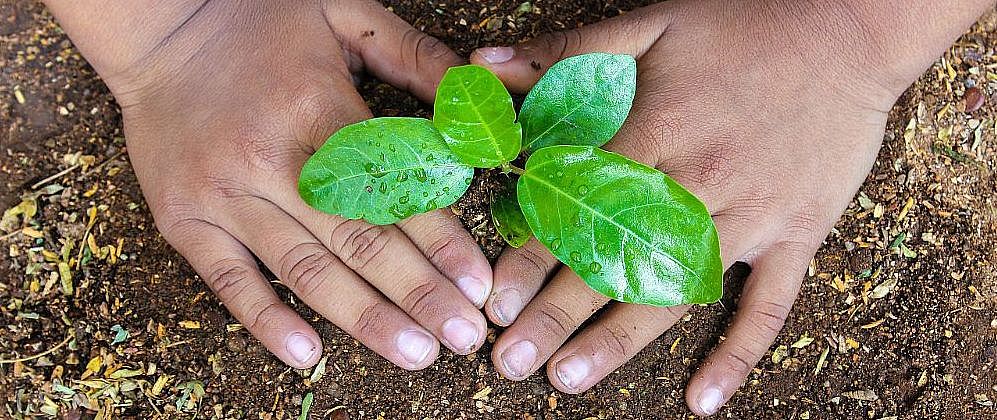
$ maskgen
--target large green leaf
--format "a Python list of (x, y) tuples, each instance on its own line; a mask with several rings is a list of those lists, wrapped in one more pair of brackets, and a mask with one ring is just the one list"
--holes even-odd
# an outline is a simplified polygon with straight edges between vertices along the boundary
[(723, 272), (717, 232), (707, 209), (696, 197), (663, 173), (619, 155), (588, 146), (554, 146), (538, 150), (530, 157), (518, 184), (518, 198), (525, 216), (534, 234), (561, 261), (573, 269), (589, 286), (611, 298), (626, 302), (666, 306), (691, 303), (711, 303), (721, 298)]
[(511, 246), (515, 248), (522, 247), (529, 239), (532, 235), (530, 228), (523, 214), (518, 201), (516, 193), (516, 184), (512, 178), (510, 178), (507, 187), (497, 194), (490, 207), (493, 222), (500, 236)]
[(525, 134), (524, 148), (530, 152), (552, 145), (583, 145), (600, 146), (608, 142), (623, 124), (630, 110), (636, 90), (636, 63), (632, 56), (601, 53), (592, 53), (567, 58), (553, 65), (530, 91), (523, 104), (519, 117)]
[(433, 122), (451, 148), (462, 163), (481, 168), (493, 168), (517, 158), (522, 140), (521, 125), (517, 123), (512, 98), (500, 80), (487, 69), (473, 64), (449, 68), (438, 87), (434, 108)]
[(388, 117), (371, 119), (344, 127), (332, 135), (326, 142), (303, 166), (299, 180), (299, 193), (306, 203), (321, 211), (351, 219), (364, 219), (373, 224), (390, 224), (413, 215), (448, 206), (457, 200), (469, 186), (473, 175), (472, 167), (459, 163), (429, 119)]

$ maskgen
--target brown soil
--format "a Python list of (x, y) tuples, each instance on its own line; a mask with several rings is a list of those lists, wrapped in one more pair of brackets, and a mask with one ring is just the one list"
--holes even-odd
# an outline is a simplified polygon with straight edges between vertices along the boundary
[[(518, 384), (498, 377), (488, 358), (489, 346), (468, 357), (444, 352), (437, 363), (421, 372), (403, 373), (295, 301), (291, 303), (311, 320), (326, 340), (326, 374), (287, 369), (238, 326), (185, 262), (157, 235), (124, 152), (119, 111), (108, 91), (39, 4), (21, 0), (1, 0), (0, 15), (0, 210), (18, 206), (24, 197), (34, 198), (38, 214), (2, 227), (0, 277), (0, 360), (42, 355), (23, 362), (0, 364), (0, 417), (28, 418), (56, 412), (68, 418), (101, 416), (169, 417), (289, 418), (300, 414), (303, 397), (312, 392), (314, 418), (676, 418), (689, 416), (682, 397), (685, 381), (722, 334), (736, 307), (739, 265), (722, 304), (701, 307), (598, 386), (578, 397), (557, 393), (540, 374)], [(879, 160), (855, 201), (819, 250), (790, 319), (775, 345), (721, 415), (734, 418), (995, 418), (997, 347), (997, 242), (994, 169), (997, 155), (997, 65), (997, 15), (989, 15), (973, 28), (903, 96), (894, 109)], [(495, 0), (476, 3), (397, 0), (387, 2), (402, 16), (465, 54), (477, 46), (523, 40), (540, 33), (595, 21), (637, 7), (641, 1), (538, 1), (532, 10), (513, 1)], [(483, 211), (490, 183), (485, 175), (457, 211), (492, 256), (499, 245)], [(426, 113), (415, 100), (373, 80), (362, 85), (377, 115)], [(68, 266), (74, 290), (64, 295), (58, 262), (82, 255), (80, 267)], [(967, 113), (964, 94), (970, 84), (982, 89), (984, 107)], [(122, 343), (113, 343), (116, 325), (130, 334)], [(803, 335), (815, 339), (807, 345), (792, 347)], [(96, 208), (93, 227), (87, 229), (90, 208)], [(890, 246), (905, 233), (904, 247)], [(67, 169), (64, 175), (33, 185)]]

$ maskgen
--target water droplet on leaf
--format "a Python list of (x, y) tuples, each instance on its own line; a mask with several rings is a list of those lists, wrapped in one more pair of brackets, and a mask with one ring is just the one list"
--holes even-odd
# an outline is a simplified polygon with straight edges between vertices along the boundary
[(598, 262), (593, 261), (589, 266), (589, 269), (593, 274), (598, 273), (601, 271), (602, 267)]

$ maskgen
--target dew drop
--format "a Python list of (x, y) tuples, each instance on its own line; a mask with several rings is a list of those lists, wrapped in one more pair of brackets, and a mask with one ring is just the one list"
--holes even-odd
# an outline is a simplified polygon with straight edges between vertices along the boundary
[(444, 193), (448, 193), (450, 190), (450, 188), (445, 186), (444, 188), (443, 186), (443, 191)]
[(468, 177), (467, 179), (466, 177), (464, 181), (466, 185), (470, 185), (472, 181), (472, 178)]
[(609, 247), (605, 244), (603, 243), (599, 243), (596, 245), (596, 249), (600, 252), (605, 252), (608, 248)]
[(382, 162), (386, 162), (387, 161), (385, 153), (384, 154), (383, 152), (379, 154), (379, 157)]
[(588, 193), (589, 189), (587, 186), (583, 184), (578, 187), (578, 194), (580, 195), (584, 195)]
[(397, 182), (403, 182), (407, 180), (408, 178), (408, 176), (407, 171), (402, 171), (398, 173), (397, 178), (396, 177)]
[(561, 245), (561, 240), (558, 238), (554, 238), (550, 243), (550, 247), (552, 251), (555, 251), (559, 249)]
[(589, 269), (593, 274), (598, 273), (601, 271), (602, 267), (598, 262), (593, 261), (589, 266)]
[(414, 176), (417, 180), (424, 183), (428, 178), (428, 174), (424, 168), (418, 168), (413, 171)]
[(572, 261), (576, 262), (580, 262), (581, 260), (581, 256), (580, 252), (576, 251), (572, 251), (570, 254), (570, 257)]
[(379, 188), (380, 193), (385, 194), (387, 193), (387, 184), (384, 182), (380, 182), (378, 190)]
[(408, 195), (404, 195), (399, 198), (399, 202), (400, 204), (404, 204), (408, 202), (410, 198), (409, 197)]

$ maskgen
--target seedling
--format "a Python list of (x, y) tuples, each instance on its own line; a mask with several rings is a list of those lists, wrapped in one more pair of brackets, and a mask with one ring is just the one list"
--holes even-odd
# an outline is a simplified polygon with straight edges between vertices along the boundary
[[(337, 132), (304, 164), (299, 181), (299, 194), (309, 205), (323, 212), (377, 224), (391, 224), (408, 217), (451, 205), (467, 190), (476, 168), (502, 168), (512, 187), (496, 197), (490, 210), (499, 233), (511, 246), (520, 247), (533, 236), (595, 290), (615, 300), (660, 306), (716, 302), (722, 293), (722, 269), (717, 231), (704, 204), (664, 173), (623, 156), (599, 149), (617, 133), (629, 113), (636, 88), (636, 62), (629, 56), (598, 53), (571, 57), (554, 64), (527, 95), (517, 120), (512, 98), (500, 80), (484, 67), (469, 65), (449, 69), (438, 88), (432, 121), (419, 118), (376, 118), (344, 127)], [(529, 156), (523, 169), (511, 164), (522, 154)]]

